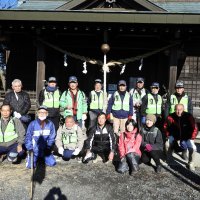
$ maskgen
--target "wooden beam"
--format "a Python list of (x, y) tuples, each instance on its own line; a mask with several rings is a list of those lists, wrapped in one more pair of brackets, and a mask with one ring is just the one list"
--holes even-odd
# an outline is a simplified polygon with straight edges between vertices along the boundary
[(10, 50), (6, 50), (6, 65), (8, 62), (9, 57), (10, 53)]
[(129, 23), (133, 24), (137, 23), (160, 24), (176, 24), (180, 25), (185, 24), (200, 24), (200, 14), (180, 13), (175, 13), (153, 12), (145, 12), (123, 11), (119, 12), (103, 11), (93, 11), (95, 10), (88, 11), (82, 10), (84, 11), (38, 11), (32, 10), (28, 11), (24, 10), (1, 10), (0, 21), (12, 20), (15, 21), (43, 21), (66, 22), (92, 22), (96, 23), (100, 22), (107, 23)]

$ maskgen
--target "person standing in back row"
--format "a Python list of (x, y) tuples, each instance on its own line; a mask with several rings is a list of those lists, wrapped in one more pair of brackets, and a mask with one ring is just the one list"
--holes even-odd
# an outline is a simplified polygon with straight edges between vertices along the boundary
[(77, 77), (73, 76), (70, 76), (68, 86), (69, 84), (69, 89), (63, 92), (63, 93), (60, 99), (60, 105), (64, 110), (63, 117), (66, 118), (66, 116), (73, 116), (76, 123), (78, 123), (81, 128), (84, 120), (85, 121), (87, 118), (87, 102), (86, 98), (85, 93), (78, 88), (78, 82)]
[(136, 122), (137, 121), (139, 129), (140, 129), (141, 125), (141, 116), (140, 109), (141, 111), (142, 98), (148, 93), (150, 92), (148, 90), (144, 88), (144, 78), (140, 77), (138, 79), (137, 77), (136, 83), (136, 87), (130, 90), (130, 94), (132, 95), (133, 101), (133, 118)]
[(145, 124), (146, 122), (146, 115), (148, 114), (152, 114), (156, 116), (156, 122), (155, 126), (157, 126), (162, 132), (162, 107), (163, 109), (162, 97), (158, 94), (160, 88), (159, 83), (155, 82), (153, 82), (150, 87), (151, 91), (151, 92), (146, 95), (142, 98), (141, 112), (142, 118), (142, 124)]
[(126, 81), (124, 80), (120, 80), (118, 84), (118, 90), (113, 94), (109, 100), (108, 104), (107, 113), (107, 119), (110, 119), (110, 115), (112, 112), (113, 118), (113, 122), (114, 132), (118, 137), (120, 134), (120, 133), (125, 131), (125, 124), (127, 120), (127, 119), (131, 119), (133, 114), (133, 103), (132, 96), (127, 92), (127, 88)]
[(175, 88), (176, 92), (175, 93), (171, 95), (166, 104), (165, 113), (165, 117), (166, 117), (170, 114), (174, 113), (175, 111), (175, 105), (178, 104), (183, 104), (185, 113), (186, 112), (190, 112), (188, 113), (193, 114), (193, 108), (191, 98), (185, 93), (184, 89), (184, 85), (183, 81), (179, 80), (176, 83)]
[(104, 94), (102, 90), (102, 81), (100, 79), (96, 79), (95, 81), (94, 90), (91, 91), (89, 97), (89, 114), (90, 118), (89, 129), (97, 124), (96, 123), (96, 122), (98, 114), (102, 112), (103, 110), (104, 98)]
[(57, 86), (57, 81), (55, 77), (50, 77), (48, 80), (48, 85), (44, 88), (46, 89), (41, 90), (39, 96), (39, 105), (41, 106), (43, 105), (47, 107), (48, 111), (48, 116), (47, 118), (53, 122), (55, 127), (56, 132), (57, 131), (59, 127), (60, 114), (59, 103), (60, 98), (61, 94)]
[(14, 79), (12, 83), (12, 91), (7, 93), (3, 102), (3, 104), (8, 104), (10, 105), (13, 112), (13, 116), (19, 119), (24, 125), (28, 123), (31, 119), (29, 115), (27, 115), (28, 112), (31, 107), (31, 103), (30, 98), (28, 93), (22, 90), (22, 84), (21, 80), (17, 79)]

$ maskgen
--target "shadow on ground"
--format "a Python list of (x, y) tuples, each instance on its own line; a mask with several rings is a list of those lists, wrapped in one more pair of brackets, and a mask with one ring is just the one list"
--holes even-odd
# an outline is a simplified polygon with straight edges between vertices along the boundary
[(63, 193), (62, 195), (61, 189), (57, 187), (53, 187), (53, 188), (49, 190), (49, 192), (45, 198), (43, 199), (46, 200), (67, 200), (67, 198)]

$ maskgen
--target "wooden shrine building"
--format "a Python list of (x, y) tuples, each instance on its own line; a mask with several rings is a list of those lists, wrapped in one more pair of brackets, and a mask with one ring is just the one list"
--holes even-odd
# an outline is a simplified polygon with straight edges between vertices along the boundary
[[(0, 10), (0, 42), (5, 43), (10, 53), (7, 61), (6, 78), (7, 89), (9, 88), (13, 79), (18, 78), (23, 81), (24, 89), (39, 91), (43, 86), (43, 80), (51, 76), (56, 76), (61, 90), (64, 90), (67, 86), (69, 76), (76, 75), (79, 80), (79, 85), (87, 94), (93, 87), (93, 81), (97, 78), (103, 78), (102, 68), (103, 58), (103, 54), (101, 50), (101, 44), (106, 43), (110, 45), (110, 51), (106, 54), (108, 62), (113, 61), (120, 62), (120, 65), (111, 66), (107, 78), (108, 84), (115, 84), (121, 79), (125, 79), (131, 88), (135, 77), (141, 76), (145, 78), (147, 87), (154, 81), (158, 81), (162, 87), (163, 84), (173, 93), (175, 81), (179, 79), (185, 80), (186, 90), (192, 98), (195, 107), (200, 107), (200, 67), (199, 63), (200, 59), (200, 1), (178, 0), (76, 0), (61, 0), (57, 1), (49, 0), (26, 0), (18, 1), (18, 5), (12, 9)], [(87, 74), (82, 72), (86, 63)], [(125, 64), (124, 73), (120, 73)]]

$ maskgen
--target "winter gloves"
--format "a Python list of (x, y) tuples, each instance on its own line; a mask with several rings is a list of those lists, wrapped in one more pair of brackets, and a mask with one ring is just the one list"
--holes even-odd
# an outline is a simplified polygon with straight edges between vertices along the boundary
[(58, 149), (58, 153), (61, 155), (63, 155), (64, 149), (63, 147), (59, 147)]
[(13, 116), (19, 119), (21, 118), (21, 114), (15, 111), (14, 112), (13, 114), (15, 115)]
[(76, 156), (80, 153), (80, 149), (78, 148), (76, 148), (72, 154), (75, 156)]
[(146, 143), (145, 148), (144, 150), (148, 152), (151, 152), (152, 150), (152, 145), (151, 144), (147, 144)]

